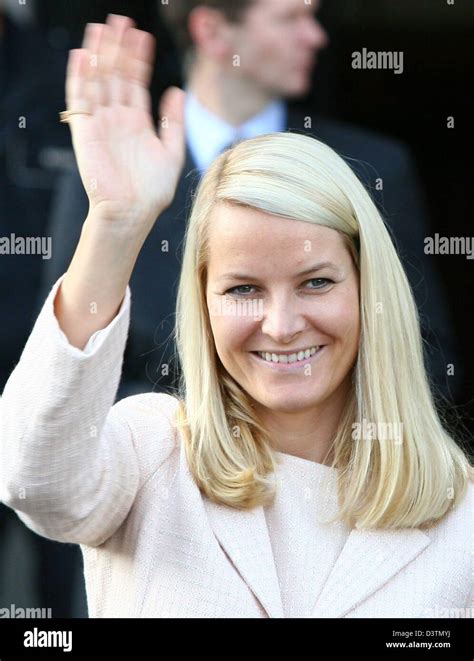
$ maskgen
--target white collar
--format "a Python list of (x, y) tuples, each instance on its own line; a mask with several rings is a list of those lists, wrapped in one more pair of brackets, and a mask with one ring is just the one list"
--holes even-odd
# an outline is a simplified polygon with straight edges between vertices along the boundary
[(187, 142), (195, 163), (201, 171), (205, 171), (221, 151), (237, 140), (249, 138), (268, 133), (284, 131), (286, 127), (286, 104), (280, 100), (276, 100), (270, 103), (260, 112), (238, 127), (232, 126), (206, 109), (189, 90), (187, 90), (185, 109), (185, 127)]

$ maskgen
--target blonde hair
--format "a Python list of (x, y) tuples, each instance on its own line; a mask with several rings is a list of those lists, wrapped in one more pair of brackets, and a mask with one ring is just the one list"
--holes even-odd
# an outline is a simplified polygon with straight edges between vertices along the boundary
[[(341, 233), (350, 248), (360, 277), (360, 345), (352, 376), (353, 387), (333, 442), (333, 467), (338, 469), (339, 519), (356, 528), (391, 528), (429, 526), (437, 521), (462, 499), (473, 472), (465, 453), (444, 429), (438, 417), (424, 366), (419, 320), (412, 292), (391, 239), (375, 204), (348, 165), (331, 148), (310, 136), (286, 132), (265, 135), (242, 142), (217, 157), (198, 186), (186, 232), (183, 259), (177, 299), (176, 344), (181, 370), (176, 425), (183, 439), (191, 472), (199, 488), (213, 501), (243, 510), (270, 503), (275, 493), (270, 475), (279, 465), (268, 434), (255, 415), (248, 395), (220, 364), (215, 351), (206, 300), (206, 268), (209, 252), (209, 232), (214, 206), (220, 203), (243, 205), (279, 216), (329, 227)], [(403, 443), (352, 438), (353, 424), (364, 421), (402, 423)]]

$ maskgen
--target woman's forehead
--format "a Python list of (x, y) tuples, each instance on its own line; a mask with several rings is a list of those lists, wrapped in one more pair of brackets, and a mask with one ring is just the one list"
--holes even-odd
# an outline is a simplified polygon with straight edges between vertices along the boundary
[(332, 237), (335, 242), (339, 235), (337, 231), (315, 222), (284, 217), (251, 207), (235, 204), (220, 204), (215, 206), (209, 225), (209, 234), (210, 238), (216, 237), (220, 240), (227, 237), (238, 239), (252, 238), (258, 234), (259, 236), (276, 237), (297, 236), (304, 239)]
[(285, 278), (297, 278), (323, 268), (336, 277), (341, 276), (350, 267), (351, 259), (347, 246), (341, 234), (333, 229), (306, 222), (280, 218), (257, 210), (245, 209), (243, 213), (224, 213), (216, 218), (215, 230), (211, 235), (209, 244), (208, 271), (210, 278), (214, 280), (225, 281), (274, 277), (276, 273)]
[(304, 257), (309, 255), (313, 256), (317, 253), (338, 253), (347, 250), (342, 235), (338, 231), (316, 223), (282, 217), (253, 208), (236, 205), (220, 205), (215, 210), (209, 228), (209, 246), (212, 258), (222, 258), (229, 256), (235, 256), (239, 253), (260, 258), (273, 259), (277, 253), (280, 257), (290, 253)]

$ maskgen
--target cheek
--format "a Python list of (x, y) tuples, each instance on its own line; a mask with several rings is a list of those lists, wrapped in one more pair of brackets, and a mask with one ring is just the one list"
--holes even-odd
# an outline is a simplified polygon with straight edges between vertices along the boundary
[(254, 320), (250, 317), (225, 315), (210, 316), (213, 335), (217, 352), (221, 359), (236, 352), (245, 350), (247, 339), (255, 332), (256, 324)]
[(353, 362), (357, 355), (359, 345), (360, 331), (360, 321), (358, 308), (351, 309), (352, 314), (346, 313), (346, 316), (341, 316), (339, 336), (347, 355), (348, 362)]
[(360, 326), (360, 320), (359, 305), (356, 293), (349, 297), (341, 297), (337, 300), (331, 302), (331, 305), (324, 309), (324, 313), (319, 318), (319, 324), (324, 331), (332, 338), (333, 342), (344, 347), (345, 350), (357, 351), (359, 342)]
[(242, 56), (242, 60), (247, 70), (264, 77), (281, 75), (281, 66), (285, 66), (287, 58), (282, 56), (282, 42), (278, 34), (265, 30), (262, 35), (255, 35), (249, 41), (251, 45), (247, 46), (240, 52), (246, 54)]

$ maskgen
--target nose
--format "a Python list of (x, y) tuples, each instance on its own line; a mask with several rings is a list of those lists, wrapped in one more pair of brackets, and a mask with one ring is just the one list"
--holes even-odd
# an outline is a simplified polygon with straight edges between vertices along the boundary
[(328, 34), (319, 21), (310, 15), (304, 25), (304, 34), (302, 40), (318, 51), (327, 47), (330, 41)]
[(263, 316), (261, 329), (264, 334), (273, 341), (271, 342), (283, 349), (285, 345), (290, 344), (295, 336), (305, 330), (307, 324), (300, 308), (300, 303), (287, 297), (282, 296), (277, 299), (274, 299), (270, 302), (265, 301), (263, 309)]

